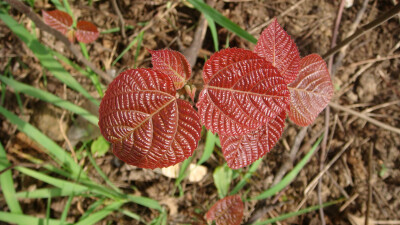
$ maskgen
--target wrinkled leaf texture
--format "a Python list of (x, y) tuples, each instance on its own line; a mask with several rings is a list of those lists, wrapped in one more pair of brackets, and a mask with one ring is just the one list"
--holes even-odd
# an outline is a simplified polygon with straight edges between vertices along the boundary
[(133, 69), (122, 72), (110, 85), (101, 103), (99, 111), (99, 126), (103, 135), (113, 146), (113, 153), (124, 162), (143, 168), (148, 168), (152, 169), (171, 166), (180, 162), (192, 155), (197, 145), (200, 138), (201, 127), (197, 113), (189, 103), (175, 97), (176, 91), (173, 82), (167, 75), (151, 69)]
[(153, 69), (164, 73), (168, 75), (172, 79), (177, 90), (183, 87), (186, 82), (191, 76), (191, 67), (189, 63), (185, 57), (179, 52), (168, 49), (164, 49), (162, 50), (149, 50), (152, 56), (152, 61)]
[(68, 13), (58, 10), (46, 11), (42, 10), (42, 14), (44, 22), (51, 27), (57, 30), (63, 34), (66, 35), (70, 30), (73, 23), (73, 21), (71, 17)]
[(300, 66), (299, 68), (300, 57), (299, 52), (295, 43), (286, 32), (279, 24), (275, 18), (271, 24), (262, 32), (255, 47), (254, 52), (265, 59), (273, 64), (279, 71), (285, 79), (287, 85), (288, 84), (295, 80), (297, 76)]
[(311, 54), (301, 59), (300, 64), (300, 69), (299, 74), (296, 80), (288, 85), (291, 97), (289, 117), (295, 124), (302, 126), (307, 126), (311, 124), (322, 110), (327, 106), (334, 92), (332, 82), (325, 62), (318, 54)]
[(205, 216), (208, 223), (211, 224), (213, 220), (218, 225), (240, 225), (242, 220), (243, 216), (244, 205), (239, 195), (234, 195), (232, 196), (228, 196), (216, 202), (208, 211)]
[(86, 21), (78, 21), (77, 24), (77, 30), (75, 33), (77, 40), (86, 44), (90, 43), (94, 41), (98, 38), (99, 34), (99, 32), (97, 28), (93, 23)]
[(242, 135), (255, 130), (273, 119), (285, 110), (289, 110), (289, 104), (290, 98), (286, 83), (276, 68), (264, 59), (249, 50), (232, 48), (234, 49), (225, 49), (212, 55), (203, 68), (203, 78), (205, 85), (201, 93), (197, 104), (202, 124), (209, 130), (220, 135)]
[(276, 118), (270, 121), (256, 130), (244, 135), (236, 136), (228, 136), (220, 135), (221, 146), (224, 157), (226, 160), (229, 167), (233, 169), (237, 169), (242, 168), (253, 163), (258, 159), (262, 157), (273, 148), (278, 141), (281, 136), (283, 132), (284, 127), (284, 123), (286, 116), (286, 112), (282, 111)]

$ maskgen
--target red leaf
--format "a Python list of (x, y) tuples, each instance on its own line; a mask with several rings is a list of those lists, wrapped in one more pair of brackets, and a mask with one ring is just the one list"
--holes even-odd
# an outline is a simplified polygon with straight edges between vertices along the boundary
[(299, 75), (295, 81), (288, 85), (290, 91), (291, 99), (289, 116), (292, 121), (298, 125), (303, 126), (308, 126), (314, 121), (317, 116), (328, 104), (334, 92), (332, 82), (325, 62), (318, 54), (311, 54), (301, 59)]
[(288, 110), (289, 104), (289, 92), (283, 78), (273, 66), (265, 60), (249, 50), (239, 49), (226, 49), (212, 55), (205, 64), (203, 71), (203, 77), (205, 84), (204, 88), (200, 94), (197, 105), (202, 123), (207, 129), (222, 135), (241, 135), (252, 131), (265, 124), (270, 120), (274, 118), (283, 110)]
[(254, 52), (265, 59), (273, 64), (279, 71), (285, 79), (286, 83), (288, 84), (295, 80), (297, 76), (299, 69), (299, 63), (300, 59), (299, 52), (295, 43), (285, 31), (278, 23), (276, 17), (271, 24), (264, 30), (259, 38), (256, 46)]
[(207, 220), (208, 223), (215, 221), (217, 225), (240, 225), (240, 224), (242, 220), (243, 216), (244, 205), (241, 199), (238, 195), (233, 195), (235, 196), (228, 196), (220, 200), (214, 204), (206, 214), (205, 216)]
[(156, 168), (167, 167), (178, 163), (191, 156), (198, 143), (200, 137), (201, 127), (197, 113), (190, 104), (182, 100), (176, 99), (175, 95), (176, 91), (172, 81), (167, 75), (150, 69), (132, 69), (121, 73), (110, 85), (100, 105), (99, 114), (99, 123), (100, 129), (103, 135), (113, 146), (113, 153), (124, 162), (143, 168)]
[(166, 74), (171, 77), (175, 85), (176, 89), (182, 88), (186, 82), (191, 76), (191, 69), (190, 65), (185, 57), (179, 52), (168, 49), (164, 49), (162, 50), (149, 50), (152, 56), (153, 69), (161, 72)]
[(90, 43), (94, 41), (98, 38), (99, 34), (99, 32), (97, 28), (93, 23), (85, 21), (78, 21), (77, 23), (77, 27), (76, 36), (77, 40), (86, 44)]
[(284, 127), (284, 123), (286, 116), (286, 112), (282, 111), (276, 118), (270, 121), (256, 130), (247, 134), (242, 135), (238, 136), (227, 136), (219, 135), (221, 143), (222, 151), (225, 158), (229, 167), (233, 169), (239, 169), (251, 164), (257, 160), (262, 157), (273, 148), (278, 141), (281, 136), (283, 132)]
[(71, 28), (73, 21), (70, 15), (67, 13), (59, 10), (47, 11), (42, 10), (42, 14), (44, 22), (51, 27), (66, 35), (67, 33)]

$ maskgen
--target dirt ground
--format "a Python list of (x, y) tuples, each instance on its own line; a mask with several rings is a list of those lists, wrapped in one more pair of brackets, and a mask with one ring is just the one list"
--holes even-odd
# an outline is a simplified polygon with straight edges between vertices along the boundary
[[(309, 206), (345, 197), (345, 202), (323, 209), (325, 224), (363, 224), (367, 209), (368, 187), (372, 185), (372, 201), (369, 214), (370, 222), (400, 223), (400, 135), (366, 121), (358, 116), (331, 107), (329, 115), (329, 133), (325, 153), (320, 149), (288, 188), (284, 189), (279, 195), (263, 201), (246, 203), (243, 223), (249, 223), (257, 218), (266, 219)], [(343, 51), (334, 56), (332, 77), (335, 93), (332, 102), (394, 127), (400, 128), (400, 16), (398, 15), (354, 41)], [(145, 50), (168, 48), (181, 51), (190, 46), (201, 14), (183, 1), (172, 1), (122, 0), (117, 1), (125, 23), (135, 28), (126, 30), (126, 39), (121, 32), (101, 34), (95, 43), (87, 45), (91, 61), (97, 66), (105, 69), (112, 74), (116, 74), (130, 67), (151, 67), (150, 54)], [(217, 10), (257, 38), (274, 16), (296, 42), (303, 57), (311, 53), (325, 54), (330, 48), (335, 21), (341, 1), (329, 0), (275, 0), (271, 1), (251, 0), (218, 0), (213, 3)], [(218, 198), (212, 175), (213, 170), (224, 163), (223, 155), (216, 153), (205, 163), (209, 173), (199, 182), (183, 181), (184, 197), (174, 193), (174, 180), (166, 177), (156, 171), (138, 169), (127, 165), (118, 160), (110, 152), (104, 157), (97, 158), (97, 162), (114, 183), (128, 192), (150, 197), (167, 206), (169, 224), (194, 224)], [(8, 64), (15, 79), (30, 85), (44, 89), (44, 74), (47, 82), (47, 91), (96, 112), (80, 95), (66, 87), (41, 67), (31, 51), (0, 20), (0, 70), (3, 74)], [(68, 115), (58, 108), (21, 94), (22, 108), (18, 107), (16, 95), (7, 88), (5, 107), (36, 126), (62, 146), (66, 146), (65, 139), (56, 124), (61, 124), (70, 138), (75, 140), (71, 133), (76, 128)], [(271, 187), (286, 161), (291, 161), (290, 156), (295, 140), (302, 129), (286, 119), (287, 125), (283, 135), (275, 148), (265, 156), (260, 167), (240, 194), (253, 196)], [(15, 163), (25, 162), (21, 152), (46, 160), (40, 148), (1, 116), (0, 140), (7, 149), (9, 160)], [(121, 21), (109, 1), (95, 1), (92, 7), (81, 1), (70, 1), (73, 13), (78, 18), (91, 21), (102, 30), (118, 27)], [(351, 34), (354, 24), (363, 4), (362, 0), (349, 1), (343, 12), (338, 34), (338, 42)], [(197, 95), (202, 87), (201, 73), (205, 58), (215, 52), (211, 34), (208, 29), (204, 41), (198, 54), (191, 81), (197, 88)], [(292, 163), (297, 163), (325, 128), (324, 111), (307, 130), (303, 141)], [(395, 0), (371, 0), (366, 7), (358, 27), (370, 22), (394, 6)], [(226, 46), (253, 49), (254, 45), (217, 25), (220, 47)], [(145, 29), (141, 48), (135, 61), (136, 45), (114, 66), (110, 64), (144, 27), (145, 22), (152, 22), (151, 26)], [(70, 58), (75, 59), (67, 47), (50, 35), (38, 30), (40, 42)], [(24, 213), (37, 216), (45, 216), (47, 200), (21, 200)], [(304, 215), (287, 219), (279, 224), (323, 224), (318, 210)], [(74, 222), (94, 200), (74, 198), (68, 220)], [(40, 188), (46, 185), (28, 177), (21, 178), (14, 173), (17, 191)], [(158, 213), (134, 204), (123, 206), (143, 217), (148, 222), (157, 217)], [(66, 66), (70, 73), (96, 97), (97, 93), (89, 80), (70, 67)], [(52, 199), (52, 217), (59, 218), (67, 198)], [(114, 224), (137, 224), (121, 214), (113, 214), (106, 219)], [(329, 162), (333, 163), (322, 177), (320, 184), (305, 194), (314, 178)], [(53, 5), (46, 1), (35, 1), (35, 12), (54, 9)], [(16, 11), (11, 10), (15, 19), (31, 30), (31, 21)], [(198, 147), (195, 160), (200, 156), (204, 146), (204, 135)], [(6, 209), (4, 198), (0, 196), (0, 208)], [(336, 161), (332, 161), (341, 150), (345, 151)], [(77, 137), (75, 143), (79, 146), (82, 140)], [(370, 148), (374, 154), (369, 157)], [(87, 171), (94, 171), (88, 165)], [(217, 146), (215, 152), (222, 151)], [(370, 174), (369, 164), (373, 167)], [(371, 175), (371, 184), (367, 182)]]

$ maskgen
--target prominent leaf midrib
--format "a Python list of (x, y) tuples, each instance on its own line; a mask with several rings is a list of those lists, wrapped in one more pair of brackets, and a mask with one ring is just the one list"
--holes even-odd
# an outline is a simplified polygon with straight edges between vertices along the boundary
[[(288, 96), (282, 95), (269, 95), (256, 93), (249, 91), (233, 90), (235, 89), (229, 88), (225, 88), (214, 86), (209, 86), (206, 88), (211, 89), (220, 90), (224, 91), (240, 93), (240, 94), (253, 95), (263, 97), (279, 98), (286, 97)], [(284, 85), (283, 83), (282, 85)]]
[[(173, 72), (175, 75), (177, 77), (181, 80), (178, 82), (173, 81), (175, 85), (176, 89), (177, 87), (176, 83), (179, 83), (177, 84), (185, 82), (186, 78), (186, 77), (181, 76), (175, 69), (166, 62), (160, 59), (160, 61), (162, 61), (172, 72), (173, 70)], [(175, 56), (172, 56), (176, 59), (174, 60), (177, 60)]]
[(72, 24), (68, 26), (69, 25), (65, 24), (56, 18), (52, 15), (45, 11), (42, 11), (47, 14), (48, 18), (56, 23), (56, 24), (60, 25), (64, 28), (68, 30), (70, 30), (72, 25)]
[[(249, 62), (256, 61), (264, 61), (268, 62), (265, 59), (261, 58), (251, 58), (249, 59), (245, 59), (238, 61), (237, 61), (226, 66), (220, 69), (213, 75), (209, 79), (207, 83), (207, 85), (218, 75), (223, 71), (238, 64), (246, 61), (251, 61)], [(259, 56), (254, 53), (256, 57), (260, 57)], [(253, 71), (248, 71), (251, 72)], [(260, 68), (262, 68), (261, 66)]]
[(167, 102), (163, 105), (157, 110), (150, 114), (149, 115), (149, 116), (140, 123), (134, 127), (131, 127), (134, 129), (130, 132), (129, 132), (124, 136), (118, 139), (115, 140), (120, 141), (127, 139), (125, 138), (127, 137), (133, 133), (136, 129), (140, 127), (146, 122), (150, 119), (156, 114), (158, 113), (165, 108), (170, 104), (176, 100), (177, 99), (173, 98), (171, 100)]
[(304, 89), (299, 88), (291, 87), (288, 86), (289, 91), (302, 92), (304, 92), (308, 94), (313, 95), (320, 97), (327, 98), (328, 96), (322, 93), (318, 93), (314, 92)]

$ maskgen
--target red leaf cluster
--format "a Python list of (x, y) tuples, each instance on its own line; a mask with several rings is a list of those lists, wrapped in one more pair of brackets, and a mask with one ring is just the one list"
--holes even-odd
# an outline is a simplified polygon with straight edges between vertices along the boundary
[(219, 134), (223, 154), (230, 168), (237, 169), (249, 165), (264, 155), (273, 148), (281, 136), (283, 131), (285, 118), (287, 113), (292, 121), (301, 126), (309, 126), (317, 116), (326, 106), (333, 94), (333, 86), (325, 63), (321, 57), (315, 54), (310, 55), (301, 59), (296, 44), (282, 28), (275, 19), (262, 33), (253, 52), (245, 49), (226, 49), (216, 53), (206, 62), (203, 71), (204, 88), (200, 93), (197, 105), (202, 124), (208, 129)]
[(218, 225), (240, 225), (242, 220), (243, 216), (244, 205), (239, 195), (234, 195), (232, 196), (228, 196), (216, 202), (209, 210), (206, 214), (205, 217), (208, 223), (211, 224), (213, 220)]
[(65, 12), (58, 10), (53, 10), (51, 11), (42, 11), (43, 19), (46, 24), (62, 33), (62, 34), (66, 35), (71, 42), (74, 42), (75, 36), (77, 40), (86, 44), (90, 43), (96, 40), (99, 36), (99, 32), (94, 24), (90, 22), (86, 21), (78, 21), (76, 25), (76, 30), (72, 28), (73, 20), (69, 14)]
[(158, 55), (162, 54), (173, 55), (163, 62), (163, 70), (159, 69), (160, 65), (156, 64), (153, 69), (131, 69), (123, 72), (110, 84), (100, 105), (99, 114), (99, 126), (103, 135), (113, 145), (113, 153), (124, 162), (143, 168), (151, 169), (172, 166), (184, 160), (193, 154), (200, 138), (201, 126), (198, 114), (188, 102), (177, 98), (176, 93), (177, 87), (171, 74), (188, 79), (187, 70), (178, 67), (182, 67), (181, 63), (176, 63), (174, 56), (182, 60), (186, 60), (180, 53), (168, 50), (151, 51), (152, 55)]
[[(309, 126), (326, 106), (333, 94), (333, 86), (325, 63), (319, 55), (314, 54), (301, 58), (296, 45), (275, 19), (261, 34), (254, 51), (236, 48), (222, 50), (212, 55), (203, 68), (204, 89), (200, 93), (197, 104), (198, 112), (187, 102), (176, 97), (176, 90), (185, 86), (186, 93), (194, 100), (196, 88), (185, 84), (191, 76), (191, 68), (185, 57), (181, 53), (167, 49), (155, 51), (149, 50), (152, 56), (153, 69), (134, 69), (123, 72), (111, 83), (100, 105), (99, 125), (102, 133), (108, 141), (112, 143), (114, 154), (129, 164), (145, 168), (167, 167), (178, 163), (191, 156), (198, 143), (202, 125), (214, 133), (219, 134), (223, 154), (229, 166), (234, 169), (245, 167), (262, 157), (274, 147), (283, 133), (286, 115), (295, 123), (301, 126)], [(67, 31), (71, 21), (55, 12), (49, 21), (61, 31)], [(90, 33), (93, 27), (81, 21), (77, 26)]]

